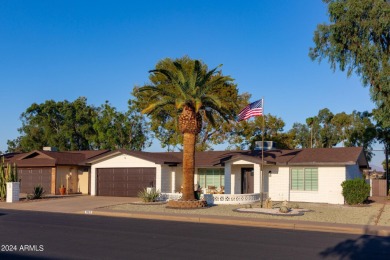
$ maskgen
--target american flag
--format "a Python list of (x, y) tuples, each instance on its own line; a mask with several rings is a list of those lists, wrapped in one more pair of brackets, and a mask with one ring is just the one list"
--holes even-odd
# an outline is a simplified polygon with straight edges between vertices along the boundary
[(263, 114), (263, 99), (258, 100), (248, 105), (243, 109), (242, 109), (238, 115), (237, 120), (238, 121), (246, 120), (247, 119), (254, 116), (262, 116)]

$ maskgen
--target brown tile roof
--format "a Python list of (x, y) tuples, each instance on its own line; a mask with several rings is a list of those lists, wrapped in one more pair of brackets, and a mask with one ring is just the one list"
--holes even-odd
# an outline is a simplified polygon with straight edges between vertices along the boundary
[[(308, 164), (341, 164), (346, 165), (351, 164), (355, 164), (359, 162), (363, 166), (367, 166), (367, 160), (364, 155), (362, 147), (337, 147), (335, 148), (320, 148), (302, 149), (299, 153), (288, 162), (289, 165)], [(362, 161), (362, 155), (364, 156)]]
[[(35, 151), (28, 153), (10, 155), (6, 158), (10, 163), (14, 162), (20, 167), (53, 167), (57, 165), (84, 165), (93, 163), (107, 159), (118, 154), (127, 154), (135, 157), (154, 162), (157, 164), (168, 164), (177, 165), (182, 163), (182, 152), (153, 152), (131, 151), (123, 149), (112, 151), (107, 150), (89, 151), (71, 151), (63, 152), (41, 151)], [(339, 165), (358, 164), (364, 168), (368, 165), (367, 160), (361, 147), (344, 147), (342, 148), (318, 148), (306, 149), (284, 150), (274, 150), (264, 151), (264, 161), (266, 164), (287, 165)], [(258, 150), (253, 151), (208, 151), (195, 153), (195, 165), (198, 167), (223, 166), (226, 161), (235, 160), (244, 160), (255, 163), (262, 163), (262, 153)]]
[[(285, 165), (341, 165), (358, 164), (362, 167), (366, 167), (368, 163), (363, 151), (363, 147), (343, 147), (341, 148), (319, 148), (305, 149), (283, 150), (276, 149), (274, 150), (264, 151), (264, 163), (268, 164)], [(253, 151), (218, 151), (200, 152), (196, 153), (195, 165), (199, 167), (204, 166), (223, 165), (224, 162), (230, 160), (240, 160), (240, 159), (255, 163), (262, 163), (262, 152), (258, 150)]]
[(38, 150), (28, 153), (24, 153), (16, 155), (11, 158), (9, 158), (9, 162), (16, 163), (18, 167), (53, 167), (59, 165), (85, 165), (83, 162), (87, 159), (89, 159), (101, 154), (107, 153), (109, 150), (83, 151), (67, 151), (63, 152), (45, 151), (36, 151)]
[[(339, 165), (358, 164), (362, 166), (367, 166), (367, 161), (361, 147), (345, 147), (343, 148), (319, 148), (305, 149), (283, 150), (274, 150), (264, 151), (264, 163), (268, 164), (285, 165)], [(233, 160), (244, 160), (255, 163), (261, 163), (262, 152), (258, 150), (253, 151), (208, 151), (195, 153), (195, 165), (198, 167), (223, 166), (226, 161)], [(182, 152), (153, 152), (131, 151), (123, 150), (115, 150), (87, 161), (89, 163), (97, 162), (118, 154), (126, 154), (150, 161), (160, 164), (182, 164)]]

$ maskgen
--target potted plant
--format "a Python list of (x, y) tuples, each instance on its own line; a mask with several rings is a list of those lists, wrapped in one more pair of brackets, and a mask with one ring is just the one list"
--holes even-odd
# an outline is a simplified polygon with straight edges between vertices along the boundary
[(62, 183), (59, 188), (60, 195), (65, 195), (66, 193), (66, 189), (64, 185)]

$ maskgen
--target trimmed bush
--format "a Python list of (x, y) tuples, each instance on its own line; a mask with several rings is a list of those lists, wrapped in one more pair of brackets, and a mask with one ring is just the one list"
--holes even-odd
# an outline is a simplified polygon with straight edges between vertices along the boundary
[(370, 185), (366, 183), (364, 179), (356, 178), (357, 179), (343, 181), (341, 185), (342, 187), (342, 194), (344, 197), (346, 203), (350, 205), (362, 204), (368, 197), (370, 193)]

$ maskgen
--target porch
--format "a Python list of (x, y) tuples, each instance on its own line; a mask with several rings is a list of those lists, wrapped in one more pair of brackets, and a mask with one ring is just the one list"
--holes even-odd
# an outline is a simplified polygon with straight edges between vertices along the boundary
[[(208, 204), (250, 204), (268, 198), (268, 181), (269, 173), (272, 169), (271, 166), (264, 167), (264, 173), (261, 172), (261, 165), (256, 162), (252, 162), (244, 160), (226, 161), (223, 166), (207, 167), (197, 167), (194, 178), (195, 185), (194, 190), (200, 192), (200, 198), (206, 200)], [(170, 200), (177, 200), (182, 197), (180, 184), (182, 180), (182, 173), (181, 169), (169, 170), (171, 178), (167, 183), (171, 182), (171, 189), (164, 189), (159, 199), (163, 201)]]

